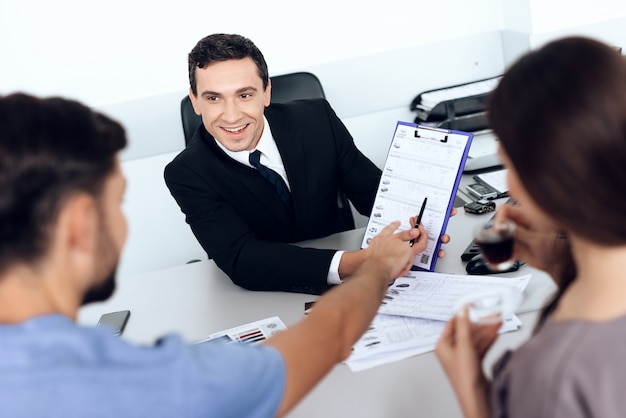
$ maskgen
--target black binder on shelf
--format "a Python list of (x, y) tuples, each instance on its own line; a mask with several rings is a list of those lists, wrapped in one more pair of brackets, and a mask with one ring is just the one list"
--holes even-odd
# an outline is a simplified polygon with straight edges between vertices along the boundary
[(497, 86), (502, 76), (497, 76), (480, 80), (422, 92), (414, 98), (410, 105), (410, 109), (416, 113), (415, 124), (436, 128), (470, 132), (474, 134), (473, 143), (464, 168), (464, 172), (474, 172), (502, 164), (497, 155), (497, 141), (489, 126), (487, 111), (488, 96)]
[(487, 110), (487, 97), (495, 88), (501, 77), (497, 76), (478, 81), (425, 91), (416, 96), (411, 103), (410, 109), (416, 113), (415, 123), (440, 128), (473, 132), (488, 129)]

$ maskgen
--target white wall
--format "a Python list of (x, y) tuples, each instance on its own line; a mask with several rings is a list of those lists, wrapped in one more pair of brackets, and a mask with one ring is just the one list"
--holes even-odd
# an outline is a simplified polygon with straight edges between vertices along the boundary
[[(532, 33), (539, 34), (560, 31), (581, 32), (576, 28), (584, 28), (591, 24), (602, 22), (620, 17), (626, 17), (626, 3), (622, 0), (606, 0), (589, 2), (585, 0), (530, 0), (532, 19)], [(622, 31), (622, 40), (626, 38), (626, 33)], [(602, 32), (598, 31), (596, 34), (603, 38)]]
[(550, 41), (564, 36), (579, 35), (592, 37), (612, 45), (626, 48), (626, 3), (622, 0), (599, 0), (592, 2), (580, 0), (502, 0), (502, 27), (503, 58), (506, 66), (510, 65), (521, 55)]
[(272, 75), (302, 70), (314, 72), (321, 80), (329, 100), (354, 137), (358, 147), (381, 167), (396, 121), (414, 119), (408, 107), (413, 97), (422, 91), (499, 75), (518, 55), (560, 35), (577, 33), (591, 35), (620, 46), (626, 46), (623, 28), (626, 21), (626, 3), (621, 0), (596, 0), (592, 4), (575, 0), (446, 0), (438, 2), (419, 0), (388, 0), (384, 2), (348, 2), (321, 0), (307, 4), (285, 0), (222, 2), (206, 0), (181, 0), (166, 3), (143, 0), (110, 0), (104, 3), (87, 0), (0, 0), (0, 95), (20, 90), (39, 95), (60, 95), (78, 99), (120, 120), (126, 127), (130, 143), (123, 155), (123, 167), (129, 183), (124, 206), (129, 222), (129, 239), (120, 264), (120, 276), (182, 263), (204, 255), (163, 183), (163, 167), (184, 145), (179, 110), (180, 100), (188, 89), (186, 55), (200, 38), (214, 32), (240, 33), (252, 39), (264, 53)]
[(199, 38), (214, 32), (240, 33), (251, 38), (264, 52), (272, 73), (279, 74), (303, 67), (331, 62), (458, 37), (463, 35), (500, 29), (498, 0), (451, 0), (440, 2), (405, 0), (388, 0), (383, 3), (366, 3), (326, 0), (304, 3), (287, 0), (240, 0), (236, 2), (203, 0), (180, 0), (168, 2), (157, 2), (146, 0), (115, 0), (101, 1), (79, 0), (1, 0), (0, 5), (0, 91), (26, 90), (36, 94), (63, 94), (82, 100), (91, 105), (98, 106), (178, 91), (187, 87), (186, 55)]

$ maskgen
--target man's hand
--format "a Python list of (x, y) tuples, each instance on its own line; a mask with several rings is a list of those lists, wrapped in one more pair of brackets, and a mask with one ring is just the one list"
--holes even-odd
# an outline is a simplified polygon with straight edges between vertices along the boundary
[[(441, 238), (441, 243), (445, 244), (449, 243), (451, 238), (448, 234), (444, 234)], [(415, 225), (417, 218), (416, 216), (412, 216), (409, 221), (410, 225)], [(445, 255), (445, 251), (446, 250), (440, 249), (438, 253), (438, 258), (443, 258)], [(451, 212), (451, 213), (450, 217), (455, 216), (457, 213), (457, 209), (453, 208)]]
[[(342, 256), (339, 266), (339, 275), (343, 280), (352, 275), (356, 269), (370, 257), (370, 252), (371, 242), (367, 248), (356, 251), (345, 252)], [(397, 233), (399, 239), (405, 241), (405, 245), (411, 249), (413, 254), (413, 260), (418, 254), (426, 249), (427, 241), (427, 233), (421, 224), (419, 228), (413, 228)], [(449, 235), (445, 234), (441, 238), (442, 244), (446, 244), (451, 241)], [(409, 218), (410, 225), (415, 225), (416, 220), (416, 216)], [(388, 227), (395, 225), (394, 232), (400, 224), (398, 220), (389, 225)], [(445, 256), (445, 251), (440, 249), (438, 255), (439, 259)], [(409, 247), (408, 242), (415, 238), (413, 246)], [(457, 211), (454, 207), (450, 216), (456, 215)], [(412, 263), (408, 268), (412, 267)], [(407, 270), (402, 274), (406, 274)]]

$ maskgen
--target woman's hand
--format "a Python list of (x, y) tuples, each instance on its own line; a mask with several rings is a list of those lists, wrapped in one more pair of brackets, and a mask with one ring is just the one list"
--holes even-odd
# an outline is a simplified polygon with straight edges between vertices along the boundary
[(436, 345), (435, 353), (443, 368), (457, 396), (465, 417), (484, 417), (489, 416), (488, 392), (489, 384), (482, 370), (482, 361), (486, 353), (496, 339), (498, 330), (501, 326), (501, 322), (485, 324), (474, 324), (470, 322), (466, 306), (462, 311), (451, 319), (446, 325)]
[(523, 206), (509, 205), (502, 205), (496, 216), (499, 220), (505, 218), (510, 219), (516, 223), (514, 254), (516, 258), (540, 270), (547, 272), (557, 283), (568, 262), (569, 244), (567, 238), (557, 230), (555, 225), (530, 219), (525, 212)]

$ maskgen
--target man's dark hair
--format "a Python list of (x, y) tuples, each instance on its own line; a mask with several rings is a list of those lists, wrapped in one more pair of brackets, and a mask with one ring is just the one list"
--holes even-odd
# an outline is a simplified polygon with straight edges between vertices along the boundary
[(91, 110), (78, 102), (60, 98), (50, 98), (42, 99), (24, 94), (14, 94), (0, 98), (0, 273), (15, 263), (36, 263), (48, 251), (53, 225), (66, 198), (77, 192), (85, 192), (99, 199), (105, 181), (115, 168), (117, 152), (126, 146), (125, 130), (119, 123)]
[(194, 96), (197, 96), (196, 68), (204, 68), (214, 62), (251, 58), (257, 66), (258, 73), (263, 83), (264, 91), (267, 87), (269, 78), (267, 65), (263, 55), (253, 42), (247, 38), (240, 35), (232, 34), (212, 34), (200, 40), (188, 55), (188, 66), (190, 86)]

